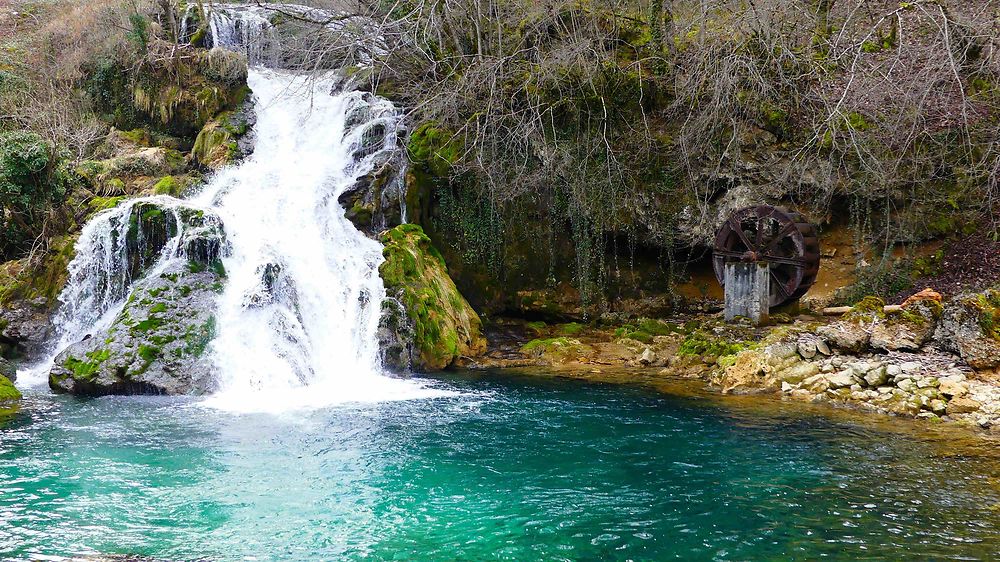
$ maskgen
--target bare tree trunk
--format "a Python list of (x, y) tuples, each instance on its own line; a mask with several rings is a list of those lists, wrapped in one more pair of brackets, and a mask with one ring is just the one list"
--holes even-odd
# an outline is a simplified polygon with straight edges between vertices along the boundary
[(816, 24), (813, 41), (814, 46), (819, 48), (825, 50), (825, 44), (831, 33), (831, 28), (829, 16), (835, 2), (835, 0), (816, 0)]
[(178, 35), (179, 31), (176, 14), (172, 0), (159, 0), (159, 4), (168, 28), (167, 32), (172, 41), (177, 42), (179, 39)]

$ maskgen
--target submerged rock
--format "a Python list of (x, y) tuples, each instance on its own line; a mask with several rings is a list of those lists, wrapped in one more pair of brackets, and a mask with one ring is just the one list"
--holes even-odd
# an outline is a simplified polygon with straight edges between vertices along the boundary
[[(406, 318), (397, 318), (396, 323), (408, 323), (409, 327), (401, 333), (412, 330), (413, 367), (426, 370), (440, 370), (452, 365), (459, 357), (479, 355), (485, 351), (486, 341), (481, 332), (481, 320), (459, 291), (449, 276), (443, 259), (419, 226), (406, 223), (382, 234), (384, 262), (379, 269), (389, 297), (396, 299), (400, 304)], [(389, 310), (396, 314), (400, 311), (390, 305)], [(402, 342), (397, 345), (407, 346), (410, 342)]]

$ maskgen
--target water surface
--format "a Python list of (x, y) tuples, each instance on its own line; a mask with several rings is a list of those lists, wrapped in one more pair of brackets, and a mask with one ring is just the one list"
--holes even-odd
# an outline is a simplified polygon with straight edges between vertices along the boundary
[(1000, 552), (1000, 495), (995, 461), (915, 437), (912, 432), (881, 432), (857, 423), (777, 408), (748, 412), (705, 398), (669, 396), (635, 388), (496, 375), (457, 374), (430, 382), (458, 393), (431, 399), (339, 406), (308, 412), (242, 415), (215, 410), (190, 400), (171, 398), (107, 398), (84, 400), (32, 391), (22, 412), (0, 424), (0, 560), (56, 559), (94, 552), (142, 554), (172, 560), (469, 560), (862, 559), (992, 559)]

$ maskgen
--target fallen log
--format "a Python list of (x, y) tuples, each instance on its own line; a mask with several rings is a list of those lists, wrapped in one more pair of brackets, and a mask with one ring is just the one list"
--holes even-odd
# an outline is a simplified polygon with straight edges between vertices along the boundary
[[(839, 316), (850, 312), (854, 310), (854, 306), (840, 306), (838, 307), (827, 307), (822, 310), (822, 314), (825, 316)], [(902, 309), (902, 305), (885, 305), (882, 311), (887, 314), (900, 312)]]

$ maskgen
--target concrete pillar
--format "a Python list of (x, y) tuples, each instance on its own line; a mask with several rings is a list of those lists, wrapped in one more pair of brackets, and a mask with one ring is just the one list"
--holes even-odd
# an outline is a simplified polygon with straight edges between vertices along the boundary
[(739, 316), (748, 318), (756, 325), (766, 324), (769, 319), (769, 306), (770, 276), (768, 263), (726, 262), (725, 267), (725, 321), (730, 321)]

